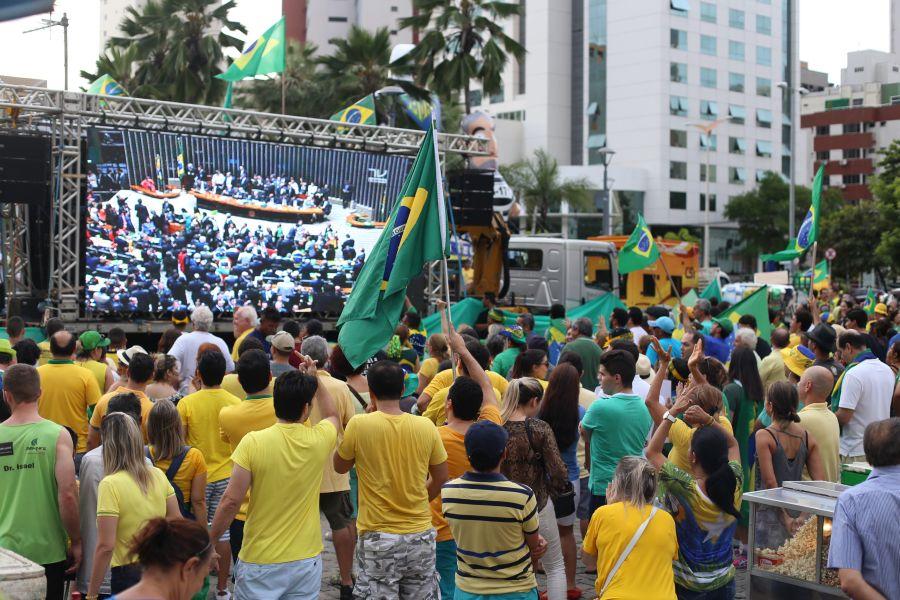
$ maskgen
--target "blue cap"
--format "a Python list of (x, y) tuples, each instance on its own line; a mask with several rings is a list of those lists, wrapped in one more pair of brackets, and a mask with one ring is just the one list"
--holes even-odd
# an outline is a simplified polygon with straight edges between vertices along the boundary
[(654, 320), (648, 321), (648, 326), (658, 328), (665, 332), (670, 334), (674, 331), (675, 327), (675, 323), (671, 318), (667, 316), (663, 316), (658, 319)]
[(494, 465), (498, 464), (507, 444), (508, 434), (504, 428), (490, 421), (482, 420), (472, 425), (466, 433), (464, 442), (467, 455), (473, 464), (489, 464)]

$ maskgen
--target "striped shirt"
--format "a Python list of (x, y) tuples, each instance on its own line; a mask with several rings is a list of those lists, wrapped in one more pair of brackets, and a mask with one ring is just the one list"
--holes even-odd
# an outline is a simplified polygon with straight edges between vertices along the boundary
[(457, 545), (457, 563), (456, 588), (472, 594), (498, 594), (529, 591), (537, 587), (531, 564), (530, 550), (524, 536), (537, 532), (539, 524), (535, 493), (527, 486), (510, 481), (500, 473), (468, 472), (462, 476), (447, 483), (442, 487), (442, 509)]
[(874, 467), (866, 481), (841, 493), (836, 503), (828, 561), (828, 568), (842, 568), (860, 571), (864, 580), (886, 598), (900, 598), (900, 545), (886, 541), (900, 539), (900, 521), (896, 518), (900, 511), (900, 465)]

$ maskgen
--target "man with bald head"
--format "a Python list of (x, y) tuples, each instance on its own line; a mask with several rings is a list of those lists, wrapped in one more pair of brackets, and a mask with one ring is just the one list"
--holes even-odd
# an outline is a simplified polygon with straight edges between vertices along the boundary
[(38, 411), (41, 417), (73, 430), (77, 436), (76, 445), (76, 471), (80, 463), (81, 457), (86, 452), (89, 427), (89, 412), (100, 398), (101, 393), (96, 379), (90, 371), (76, 364), (73, 359), (76, 346), (76, 338), (70, 331), (62, 330), (53, 334), (50, 339), (51, 358), (46, 365), (41, 366), (37, 369), (40, 379), (42, 394), (38, 401)]
[[(840, 435), (840, 427), (836, 416), (830, 409), (829, 405), (834, 379), (830, 371), (822, 366), (811, 366), (803, 373), (797, 386), (800, 402), (802, 407), (798, 413), (801, 425), (811, 434), (818, 444), (821, 461), (828, 481), (839, 483), (841, 475), (841, 465), (839, 449)], [(810, 480), (808, 472), (804, 467), (803, 480)]]

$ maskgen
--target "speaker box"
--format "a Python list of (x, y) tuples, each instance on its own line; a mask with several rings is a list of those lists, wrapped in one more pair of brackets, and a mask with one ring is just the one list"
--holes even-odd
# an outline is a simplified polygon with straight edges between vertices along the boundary
[(50, 143), (48, 138), (8, 134), (0, 136), (0, 203), (17, 203), (40, 204), (49, 200), (50, 154)]
[(447, 173), (450, 200), (456, 226), (490, 226), (493, 213), (494, 185), (494, 171), (487, 169), (465, 169)]

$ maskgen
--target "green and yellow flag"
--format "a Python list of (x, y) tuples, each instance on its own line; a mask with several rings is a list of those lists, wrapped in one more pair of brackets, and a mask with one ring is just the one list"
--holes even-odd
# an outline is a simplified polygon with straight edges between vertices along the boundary
[(768, 311), (768, 287), (764, 285), (726, 311), (718, 316), (729, 318), (736, 325), (741, 316), (748, 314), (752, 315), (756, 318), (758, 330), (757, 334), (767, 340), (770, 338), (772, 328)]
[(831, 282), (829, 269), (827, 260), (822, 260), (812, 269), (805, 272), (804, 277), (806, 280), (806, 286), (808, 289), (811, 277), (813, 289), (817, 291), (830, 286)]
[(215, 76), (218, 78), (232, 82), (264, 75), (269, 75), (283, 72), (285, 68), (285, 21), (283, 16), (279, 21), (260, 36), (231, 64), (226, 72)]
[(877, 303), (877, 299), (875, 291), (873, 289), (869, 288), (863, 304), (863, 308), (868, 316), (874, 315), (875, 307)]
[(705, 299), (709, 300), (714, 299), (721, 301), (722, 298), (721, 294), (721, 290), (718, 278), (718, 276), (711, 281), (701, 293), (699, 297)]
[(127, 91), (121, 85), (108, 74), (104, 74), (91, 83), (86, 93), (89, 94), (105, 96), (127, 96)]
[(657, 260), (659, 256), (658, 248), (647, 225), (642, 216), (638, 214), (638, 223), (618, 255), (618, 270), (621, 275), (645, 268)]
[(388, 343), (402, 314), (408, 282), (420, 273), (426, 262), (439, 260), (449, 255), (448, 222), (440, 174), (440, 166), (435, 135), (432, 128), (426, 134), (412, 168), (405, 181), (397, 202), (377, 243), (367, 258), (338, 321), (339, 333), (338, 339), (348, 361), (355, 367), (363, 363)]
[(351, 105), (332, 115), (329, 120), (355, 124), (376, 125), (376, 120), (374, 94), (370, 94)]
[(823, 163), (818, 170), (813, 183), (811, 206), (808, 212), (800, 226), (795, 244), (795, 250), (802, 252), (806, 250), (816, 242), (818, 231), (819, 210), (824, 174), (824, 168), (825, 164)]

